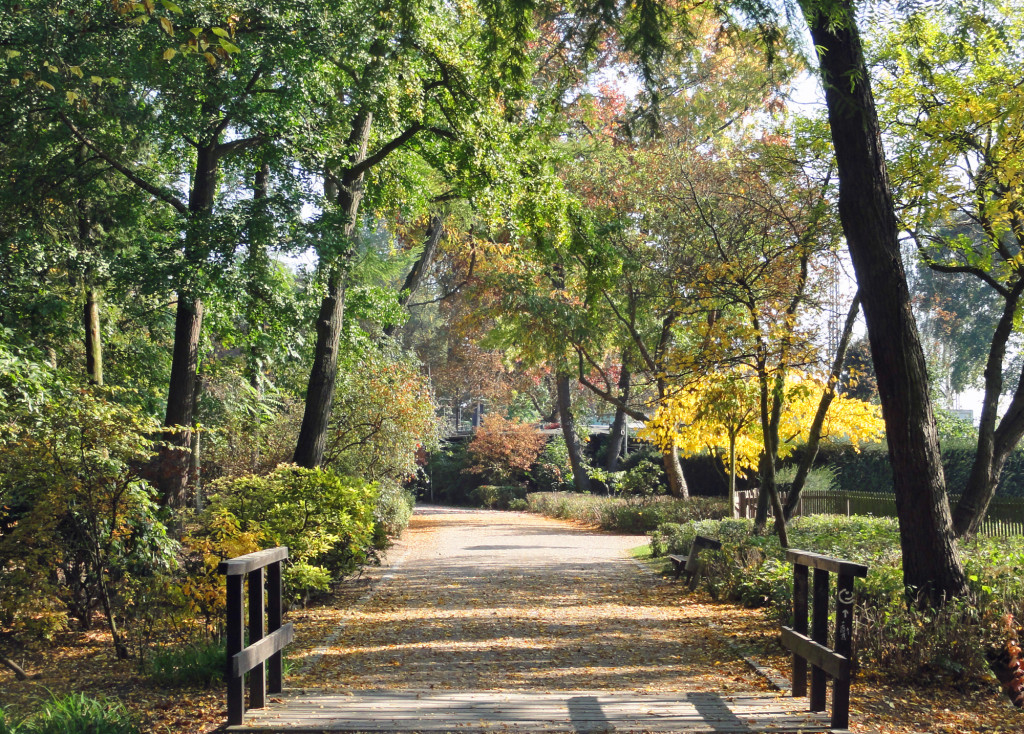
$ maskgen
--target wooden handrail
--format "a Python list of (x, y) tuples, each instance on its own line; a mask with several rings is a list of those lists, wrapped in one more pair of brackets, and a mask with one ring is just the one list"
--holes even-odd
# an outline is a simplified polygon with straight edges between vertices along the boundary
[[(292, 623), (282, 624), (283, 601), (282, 564), (288, 557), (288, 548), (283, 546), (248, 554), (220, 562), (218, 571), (226, 575), (226, 619), (227, 642), (225, 673), (227, 683), (228, 725), (242, 725), (245, 711), (244, 676), (249, 672), (249, 707), (258, 708), (266, 706), (266, 693), (280, 693), (283, 685), (283, 663), (281, 650), (295, 638)], [(246, 579), (248, 582), (248, 619), (249, 646), (243, 647), (246, 632), (244, 593)]]
[[(793, 653), (793, 696), (807, 696), (807, 676), (808, 662), (811, 667), (810, 710), (816, 712), (825, 711), (827, 676), (833, 679), (831, 726), (834, 730), (848, 728), (853, 624), (853, 585), (855, 577), (866, 577), (868, 570), (866, 565), (799, 550), (787, 550), (787, 560), (794, 565), (793, 627), (782, 627), (782, 644)], [(828, 628), (830, 573), (836, 574), (836, 623), (832, 646), (828, 646)], [(808, 614), (809, 600), (811, 612), (811, 629), (808, 635)], [(809, 569), (813, 569), (813, 589), (809, 584)]]

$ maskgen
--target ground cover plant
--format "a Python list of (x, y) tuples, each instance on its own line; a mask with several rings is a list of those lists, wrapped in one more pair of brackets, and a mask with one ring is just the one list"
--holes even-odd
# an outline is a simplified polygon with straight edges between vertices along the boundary
[[(909, 678), (924, 682), (953, 681), (964, 685), (991, 684), (994, 679), (986, 654), (1005, 644), (1005, 618), (1024, 619), (1024, 556), (1019, 537), (1003, 538), (978, 537), (960, 544), (971, 587), (971, 598), (950, 600), (940, 609), (918, 607), (913, 589), (909, 604), (902, 582), (896, 519), (823, 515), (796, 518), (789, 524), (792, 547), (868, 564), (869, 576), (855, 582), (855, 654), (861, 673), (894, 681)], [(769, 535), (753, 533), (752, 521), (728, 519), (664, 524), (650, 535), (652, 556), (687, 552), (696, 533), (722, 540), (722, 550), (701, 553), (708, 569), (701, 582), (712, 597), (763, 608), (779, 623), (788, 623), (792, 606), (792, 570), (776, 540)]]

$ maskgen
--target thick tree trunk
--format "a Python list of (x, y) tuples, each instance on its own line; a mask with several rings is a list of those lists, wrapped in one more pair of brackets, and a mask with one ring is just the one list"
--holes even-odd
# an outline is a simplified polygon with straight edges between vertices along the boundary
[(618, 383), (619, 398), (623, 405), (617, 405), (614, 418), (609, 430), (609, 436), (606, 448), (605, 468), (609, 471), (616, 471), (622, 454), (626, 438), (627, 420), (624, 404), (628, 403), (631, 386), (631, 373), (624, 365), (620, 372)]
[(786, 522), (791, 518), (799, 503), (801, 493), (818, 451), (821, 437), (821, 433), (828, 410), (835, 396), (835, 388), (838, 383), (845, 357), (859, 310), (860, 299), (859, 292), (851, 304), (833, 361), (825, 390), (821, 398), (814, 418), (810, 427), (803, 457), (787, 497), (784, 511)]
[[(204, 309), (201, 298), (181, 288), (178, 292), (171, 371), (164, 425), (166, 429), (158, 456), (157, 487), (166, 506), (180, 508), (185, 505), (189, 471), (189, 459), (198, 363), (198, 355)], [(217, 168), (219, 155), (216, 142), (198, 149), (188, 207), (189, 214), (195, 225), (212, 212), (216, 189)], [(190, 260), (206, 248), (191, 240), (186, 244), (185, 259)]]
[(1003, 366), (1007, 342), (1011, 334), (1024, 284), (1023, 278), (1009, 293), (1004, 306), (1004, 310), (994, 332), (984, 373), (985, 387), (979, 427), (978, 444), (972, 469), (960, 500), (952, 513), (954, 530), (958, 537), (976, 533), (997, 490), (1002, 469), (1010, 453), (1016, 446), (1024, 432), (1024, 373), (1018, 380), (1017, 389), (1002, 419), (997, 421), (998, 403), (1003, 390)]
[(86, 369), (89, 381), (98, 386), (103, 386), (103, 372), (102, 349), (98, 290), (94, 287), (87, 285), (85, 289), (85, 301), (83, 317), (83, 322), (85, 333)]
[[(343, 322), (347, 276), (343, 262), (330, 265), (327, 293), (322, 301), (316, 324), (317, 337), (313, 362), (307, 387), (303, 419), (293, 460), (301, 467), (314, 468), (321, 464), (326, 447), (327, 433), (337, 377), (338, 353)], [(357, 230), (360, 203), (362, 199), (364, 175), (361, 171), (357, 174), (343, 174), (338, 186), (336, 195), (337, 207), (346, 217), (341, 235), (347, 249), (342, 256), (343, 261), (350, 257), (354, 246), (353, 240)], [(366, 113), (358, 117), (354, 126), (352, 140), (358, 147), (350, 163), (354, 165), (365, 161), (373, 115)]]
[(929, 397), (926, 365), (912, 311), (897, 235), (897, 225), (886, 170), (877, 116), (851, 0), (827, 3), (816, 0), (800, 0), (819, 59), (839, 177), (839, 213), (860, 288), (886, 426), (900, 531), (905, 585), (924, 600), (939, 602), (945, 597), (966, 595), (967, 583), (953, 533), (937, 435)]
[(189, 459), (193, 418), (195, 385), (197, 377), (198, 352), (203, 316), (203, 305), (198, 299), (190, 302), (184, 293), (179, 293), (176, 314), (174, 343), (171, 372), (164, 426), (169, 430), (164, 433), (162, 444), (158, 453), (159, 467), (156, 483), (166, 507), (181, 508), (185, 504), (189, 470)]
[(689, 499), (688, 486), (683, 471), (675, 443), (673, 442), (668, 448), (664, 449), (662, 454), (664, 471), (665, 471), (669, 486), (669, 491), (672, 496), (679, 499)]
[(564, 439), (566, 444), (573, 475), (576, 492), (590, 492), (590, 479), (577, 435), (575, 431), (575, 422), (571, 410), (570, 377), (568, 373), (559, 372), (556, 377), (557, 406)]

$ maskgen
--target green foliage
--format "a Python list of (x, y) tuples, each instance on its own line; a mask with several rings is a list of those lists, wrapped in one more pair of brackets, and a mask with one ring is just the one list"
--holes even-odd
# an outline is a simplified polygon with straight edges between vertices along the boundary
[(83, 693), (76, 693), (61, 697), (53, 696), (35, 713), (16, 723), (5, 715), (0, 708), (0, 734), (139, 734), (140, 730), (122, 703), (101, 698), (92, 698)]
[[(808, 473), (802, 491), (828, 491), (836, 488), (837, 478), (837, 470), (831, 466), (821, 466), (811, 469)], [(780, 468), (776, 475), (776, 481), (779, 492), (784, 494), (788, 492), (798, 472), (798, 467), (794, 463)]]
[(386, 479), (401, 483), (417, 472), (416, 454), (419, 449), (430, 451), (437, 447), (439, 429), (429, 381), (409, 356), (391, 354), (369, 344), (362, 344), (339, 372), (332, 416), (328, 431), (325, 464), (340, 473), (375, 481)]
[(226, 516), (236, 521), (239, 532), (257, 532), (267, 547), (286, 545), (293, 563), (285, 570), (285, 584), (290, 593), (304, 597), (313, 590), (324, 590), (326, 584), (339, 579), (366, 561), (373, 548), (375, 522), (374, 515), (379, 489), (376, 484), (336, 474), (331, 469), (305, 469), (283, 464), (266, 476), (250, 475), (213, 482), (204, 524), (211, 533), (218, 518)]
[(568, 451), (564, 437), (558, 434), (549, 440), (533, 465), (530, 470), (531, 478), (538, 491), (547, 492), (568, 491), (573, 488), (573, 476)]
[(374, 537), (373, 544), (375, 548), (382, 550), (389, 546), (392, 538), (397, 537), (407, 527), (412, 516), (415, 503), (415, 497), (412, 492), (391, 481), (384, 480), (379, 483), (379, 491), (374, 509)]
[(616, 488), (617, 492), (622, 495), (638, 497), (650, 497), (656, 494), (664, 493), (667, 489), (666, 485), (662, 483), (664, 472), (661, 468), (656, 466), (649, 462), (640, 462), (635, 466), (625, 471)]
[(224, 681), (225, 647), (222, 641), (214, 640), (205, 642), (173, 647), (161, 650), (152, 656), (148, 668), (150, 678), (159, 685), (179, 685), (212, 687)]
[(527, 487), (520, 485), (507, 485), (503, 486), (481, 485), (471, 492), (476, 505), (489, 509), (507, 510), (512, 508), (512, 503), (525, 501), (527, 494)]
[(606, 497), (568, 492), (551, 493), (532, 493), (527, 496), (528, 510), (551, 517), (570, 520), (612, 531), (628, 533), (642, 533), (650, 531), (667, 522), (686, 522), (708, 518), (722, 518), (728, 515), (727, 501), (719, 498), (693, 497), (685, 501), (665, 496), (627, 499), (615, 497)]
[(961, 417), (953, 412), (939, 408), (934, 408), (936, 426), (941, 441), (949, 445), (953, 443), (977, 445), (978, 431), (971, 421)]
[[(466, 443), (461, 441), (453, 441), (442, 445), (442, 449), (433, 453), (429, 456), (425, 471), (433, 487), (433, 501), (460, 505), (471, 504), (470, 494), (474, 487), (479, 486), (483, 481), (480, 476), (467, 471), (470, 464)], [(427, 492), (426, 497), (432, 496)]]
[[(836, 489), (844, 491), (858, 491), (892, 493), (892, 474), (886, 447), (882, 445), (866, 446), (859, 453), (847, 445), (822, 446), (815, 461), (816, 467), (830, 467), (835, 473)], [(942, 462), (948, 488), (951, 494), (959, 494), (966, 485), (975, 457), (974, 444), (957, 441), (949, 441), (942, 446)], [(1015, 450), (1008, 457), (1001, 474), (996, 497), (1024, 497), (1024, 450)], [(798, 449), (794, 461), (801, 454)]]
[(127, 654), (117, 621), (141, 599), (137, 597), (174, 567), (176, 545), (168, 536), (151, 487), (139, 477), (135, 468), (149, 459), (154, 423), (134, 408), (119, 404), (120, 391), (79, 387), (55, 374), (45, 395), (10, 401), (4, 415), (8, 439), (0, 445), (0, 628), (48, 636), (61, 627), (68, 613), (88, 629), (95, 606), (101, 606), (119, 655)]
[[(923, 609), (908, 603), (902, 580), (899, 533), (895, 518), (813, 516), (796, 518), (789, 527), (791, 546), (869, 565), (868, 577), (855, 580), (855, 653), (862, 669), (882, 676), (905, 677), (928, 673), (965, 680), (981, 680), (990, 675), (984, 656), (985, 645), (997, 642), (999, 621), (1006, 614), (1020, 615), (1024, 610), (1024, 583), (1018, 570), (1024, 566), (1024, 551), (1020, 551), (1020, 538), (978, 538), (961, 545), (973, 597), (949, 602), (941, 610)], [(651, 536), (652, 556), (687, 552), (696, 534), (721, 539), (722, 550), (702, 552), (707, 571), (702, 582), (713, 596), (752, 606), (766, 606), (781, 623), (788, 623), (792, 606), (792, 569), (772, 535), (752, 535), (752, 520), (725, 520), (661, 525)]]

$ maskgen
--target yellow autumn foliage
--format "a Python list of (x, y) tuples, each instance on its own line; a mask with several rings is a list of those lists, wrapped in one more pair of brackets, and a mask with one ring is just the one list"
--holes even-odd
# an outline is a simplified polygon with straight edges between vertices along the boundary
[[(664, 449), (674, 441), (683, 456), (692, 456), (706, 450), (722, 458), (727, 457), (731, 441), (735, 441), (737, 469), (747, 474), (756, 470), (764, 445), (760, 422), (758, 381), (754, 375), (724, 373), (705, 377), (661, 402), (652, 418), (638, 435)], [(821, 442), (845, 442), (857, 449), (864, 444), (878, 442), (884, 438), (885, 432), (880, 406), (839, 394), (831, 402), (821, 432)], [(778, 458), (784, 459), (807, 440), (810, 428), (826, 385), (825, 380), (795, 373), (785, 384), (785, 397), (780, 424)]]

